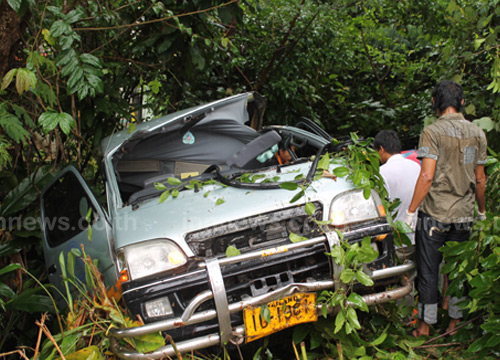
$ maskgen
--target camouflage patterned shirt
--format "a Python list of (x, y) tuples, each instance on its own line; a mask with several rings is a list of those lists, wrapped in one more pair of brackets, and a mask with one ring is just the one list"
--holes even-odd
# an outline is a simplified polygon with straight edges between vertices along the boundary
[(462, 223), (472, 221), (475, 201), (475, 189), (476, 185), (475, 170), (477, 165), (485, 164), (487, 159), (487, 142), (483, 131), (476, 125), (468, 121), (460, 113), (444, 114), (434, 123), (424, 128), (420, 138), (417, 158), (431, 158), (437, 161), (434, 178), (429, 192), (422, 202), (419, 210), (444, 223)]

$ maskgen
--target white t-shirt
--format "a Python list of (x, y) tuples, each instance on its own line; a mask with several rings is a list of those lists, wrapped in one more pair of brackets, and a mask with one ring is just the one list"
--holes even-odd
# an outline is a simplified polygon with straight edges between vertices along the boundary
[[(380, 167), (380, 173), (382, 176), (386, 185), (390, 202), (398, 198), (402, 201), (400, 205), (396, 210), (397, 214), (394, 218), (395, 221), (399, 220), (404, 221), (406, 215), (405, 211), (410, 205), (417, 180), (420, 173), (420, 166), (417, 162), (405, 158), (400, 154), (395, 154), (390, 157), (385, 164)], [(407, 234), (414, 245), (414, 233)]]

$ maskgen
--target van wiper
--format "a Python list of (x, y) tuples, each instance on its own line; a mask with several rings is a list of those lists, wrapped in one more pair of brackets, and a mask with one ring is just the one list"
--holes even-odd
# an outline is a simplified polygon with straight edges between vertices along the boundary
[[(165, 190), (158, 190), (153, 184), (132, 194), (129, 198), (127, 203), (128, 205), (137, 206), (141, 202), (148, 199), (160, 196)], [(183, 191), (188, 189), (189, 181), (194, 179), (189, 178), (181, 185), (177, 185), (163, 184), (166, 186), (167, 190), (177, 188), (179, 192)], [(213, 179), (217, 176), (215, 174), (207, 173), (203, 173), (203, 174), (196, 176), (196, 180), (201, 182)]]
[[(247, 170), (237, 172), (227, 176), (221, 173), (220, 168), (216, 165), (212, 165), (205, 171), (206, 173), (215, 171), (218, 181), (227, 186), (230, 186), (238, 188), (255, 190), (256, 189), (264, 190), (269, 189), (277, 189), (281, 188), (280, 185), (285, 182), (245, 183), (235, 179), (243, 173), (247, 173), (252, 172)], [(300, 179), (286, 182), (291, 182), (299, 184), (307, 184), (311, 183), (314, 177), (320, 158), (328, 149), (331, 145), (329, 142), (320, 148), (315, 157), (310, 167), (307, 175), (305, 179)]]

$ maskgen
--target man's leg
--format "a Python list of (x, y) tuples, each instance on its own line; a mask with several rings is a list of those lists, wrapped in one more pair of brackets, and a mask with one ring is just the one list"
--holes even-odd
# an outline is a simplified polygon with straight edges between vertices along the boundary
[[(455, 297), (450, 297), (449, 301), (448, 314), (450, 318), (450, 322), (446, 331), (446, 332), (450, 332), (450, 335), (454, 335), (456, 332), (454, 331), (456, 327), (463, 317), (463, 313), (461, 308), (457, 304), (466, 298), (465, 296), (459, 298)], [(470, 236), (470, 230), (471, 224), (457, 224), (453, 225), (449, 232), (447, 239), (449, 241), (454, 241), (461, 242), (468, 241)]]
[(415, 335), (429, 335), (429, 325), (433, 324), (437, 322), (439, 294), (438, 285), (439, 265), (442, 259), (442, 255), (439, 249), (446, 240), (446, 234), (449, 228), (424, 213), (419, 213), (419, 218), (418, 227), (416, 232), (417, 264), (418, 275), (417, 278), (417, 289), (419, 298), (418, 307), (419, 318), (420, 320)]

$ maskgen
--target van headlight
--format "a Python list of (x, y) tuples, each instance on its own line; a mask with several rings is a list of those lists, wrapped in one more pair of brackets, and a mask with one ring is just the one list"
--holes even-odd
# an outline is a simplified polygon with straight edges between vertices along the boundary
[(187, 257), (175, 243), (169, 240), (163, 239), (158, 239), (127, 246), (123, 250), (124, 259), (129, 273), (130, 279), (137, 279), (182, 266), (187, 262)]
[(374, 219), (385, 216), (385, 212), (378, 196), (373, 190), (369, 199), (365, 199), (363, 193), (363, 189), (356, 189), (337, 195), (332, 202), (330, 208), (330, 217), (331, 225), (336, 226), (340, 226)]

